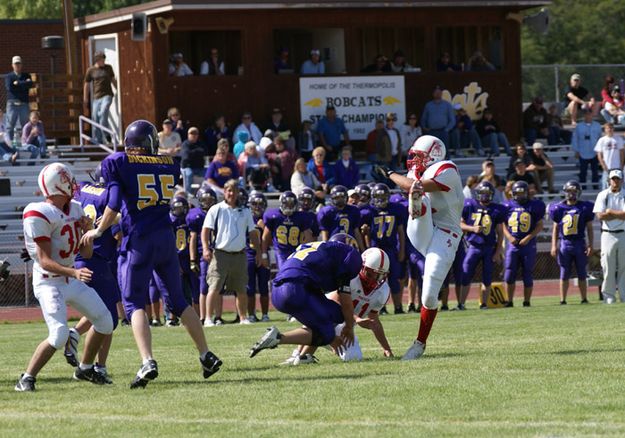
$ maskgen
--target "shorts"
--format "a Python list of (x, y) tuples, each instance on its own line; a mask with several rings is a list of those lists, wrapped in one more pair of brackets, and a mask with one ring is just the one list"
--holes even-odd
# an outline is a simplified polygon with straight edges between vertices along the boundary
[(221, 291), (225, 284), (228, 291), (234, 291), (237, 295), (246, 293), (246, 287), (248, 282), (247, 261), (247, 256), (245, 252), (231, 253), (219, 250), (215, 250), (209, 266), (207, 280), (210, 291)]

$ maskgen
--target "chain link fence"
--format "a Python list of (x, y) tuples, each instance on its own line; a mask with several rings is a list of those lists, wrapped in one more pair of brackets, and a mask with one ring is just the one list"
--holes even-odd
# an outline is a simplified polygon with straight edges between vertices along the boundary
[(16, 234), (0, 234), (0, 307), (17, 306), (28, 306), (36, 304), (32, 289), (32, 262), (24, 262), (20, 256), (23, 248), (23, 243), (19, 240)]

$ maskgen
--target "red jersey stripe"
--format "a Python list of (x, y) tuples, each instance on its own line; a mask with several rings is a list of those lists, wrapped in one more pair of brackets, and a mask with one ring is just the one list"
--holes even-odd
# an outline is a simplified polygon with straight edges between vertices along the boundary
[(38, 211), (34, 210), (30, 210), (23, 215), (23, 219), (25, 219), (31, 217), (38, 217), (45, 220), (46, 222), (50, 223), (50, 220), (42, 213)]

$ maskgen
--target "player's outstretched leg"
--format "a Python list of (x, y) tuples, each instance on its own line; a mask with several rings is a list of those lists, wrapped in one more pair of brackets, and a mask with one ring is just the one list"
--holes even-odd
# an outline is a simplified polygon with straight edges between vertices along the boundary
[(278, 329), (274, 326), (271, 326), (266, 332), (253, 346), (250, 351), (250, 359), (256, 355), (261, 351), (265, 349), (271, 349), (275, 348), (280, 344), (280, 340), (282, 336)]

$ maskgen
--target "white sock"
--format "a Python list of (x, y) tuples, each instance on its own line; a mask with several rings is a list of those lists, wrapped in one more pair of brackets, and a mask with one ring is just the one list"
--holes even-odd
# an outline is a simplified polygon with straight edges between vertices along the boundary
[(150, 356), (146, 358), (143, 361), (143, 365), (144, 365), (150, 361), (151, 360), (152, 360), (154, 359)]
[(33, 376), (28, 373), (24, 373), (22, 378), (26, 378), (30, 377), (34, 378), (34, 376)]
[(79, 365), (79, 368), (82, 370), (87, 370), (93, 368), (93, 364), (85, 364), (81, 362)]
[(208, 355), (209, 350), (208, 350), (204, 351), (204, 352), (200, 354), (200, 360), (203, 361), (206, 357), (207, 353)]

